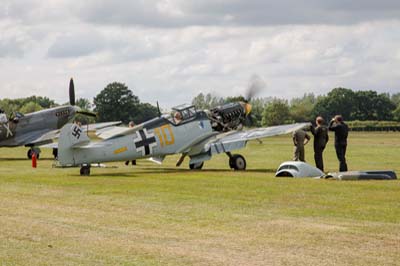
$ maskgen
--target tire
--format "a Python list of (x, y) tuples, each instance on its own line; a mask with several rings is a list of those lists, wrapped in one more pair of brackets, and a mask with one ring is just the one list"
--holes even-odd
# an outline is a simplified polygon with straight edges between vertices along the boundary
[(234, 155), (233, 154), (229, 161), (230, 168), (236, 170), (242, 171), (246, 169), (246, 162), (245, 158), (241, 155), (237, 154)]
[(33, 153), (32, 149), (29, 149), (27, 152), (27, 157), (28, 159), (32, 159), (32, 155)]
[(202, 169), (202, 168), (204, 164), (204, 162), (200, 162), (202, 163), (189, 164), (189, 168), (192, 170), (198, 170)]
[(36, 159), (39, 159), (40, 155), (40, 150), (38, 149), (36, 150), (31, 148), (31, 150), (30, 148), (26, 154), (26, 155), (30, 161), (31, 159), (32, 161), (32, 156), (34, 152), (36, 155)]
[(30, 148), (27, 152), (27, 158), (31, 160), (32, 158), (33, 153), (37, 154), (36, 155), (36, 159), (39, 159), (40, 155), (40, 154), (39, 152), (35, 150)]
[(90, 166), (82, 166), (80, 170), (80, 175), (83, 176), (89, 176), (90, 174)]

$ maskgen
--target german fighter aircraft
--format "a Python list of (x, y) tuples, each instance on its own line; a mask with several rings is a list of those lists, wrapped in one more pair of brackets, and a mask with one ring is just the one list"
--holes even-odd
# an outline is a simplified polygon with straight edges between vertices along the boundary
[(242, 129), (244, 123), (251, 110), (251, 105), (244, 102), (236, 102), (223, 105), (207, 111), (197, 111), (194, 106), (184, 105), (173, 108), (171, 114), (165, 114), (131, 128), (113, 127), (97, 135), (104, 140), (97, 142), (91, 142), (89, 138), (77, 124), (66, 124), (61, 131), (59, 141), (59, 154), (58, 159), (61, 167), (81, 167), (80, 175), (90, 175), (90, 167), (92, 163), (133, 160), (133, 159), (148, 158), (160, 164), (167, 155), (182, 154), (175, 165), (180, 166), (186, 157), (190, 158), (189, 165), (190, 169), (201, 169), (205, 161), (210, 159), (215, 154), (224, 153), (229, 157), (229, 168), (236, 170), (246, 170), (246, 159), (241, 154), (232, 154), (231, 151), (245, 147), (248, 141), (265, 137), (289, 133), (309, 125), (309, 123), (301, 123), (263, 128), (258, 128), (247, 130)]
[[(69, 86), (69, 90), (70, 104), (47, 109), (31, 113), (24, 115), (15, 111), (8, 119), (4, 112), (0, 112), (0, 147), (13, 147), (25, 145), (25, 146), (30, 148), (27, 153), (28, 158), (32, 157), (33, 151), (38, 158), (40, 150), (38, 146), (44, 145), (53, 142), (51, 141), (59, 135), (59, 129), (74, 118), (75, 114), (82, 114), (92, 116), (96, 115), (93, 113), (81, 110), (78, 106), (75, 106), (75, 95), (73, 79), (71, 78)], [(115, 123), (98, 125), (103, 126), (115, 125)]]

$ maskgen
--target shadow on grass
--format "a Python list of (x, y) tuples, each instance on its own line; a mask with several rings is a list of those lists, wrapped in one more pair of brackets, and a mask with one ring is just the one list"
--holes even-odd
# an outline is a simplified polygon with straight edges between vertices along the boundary
[(153, 168), (149, 167), (151, 168), (144, 168), (140, 169), (141, 172), (146, 173), (193, 173), (222, 172), (231, 173), (229, 172), (239, 173), (243, 172), (244, 173), (248, 172), (263, 173), (268, 173), (272, 172), (274, 173), (277, 171), (274, 169), (247, 169), (244, 171), (237, 171), (230, 169), (225, 168), (225, 169), (221, 168), (217, 168), (211, 169), (210, 168), (198, 170), (194, 170), (178, 168)]
[[(175, 168), (153, 168), (133, 168), (127, 169), (122, 172), (120, 169), (115, 172), (109, 173), (96, 173), (96, 170), (94, 169), (91, 170), (91, 176), (96, 177), (141, 177), (147, 174), (178, 174), (183, 173), (187, 174), (192, 173), (200, 173), (204, 174), (209, 173), (228, 173), (226, 174), (233, 173), (275, 173), (276, 169), (248, 169), (244, 171), (236, 171), (229, 169), (211, 169), (195, 170)], [(77, 174), (73, 176), (79, 176), (79, 172)]]
[[(87, 178), (94, 177), (127, 177), (131, 178), (140, 177), (140, 176), (134, 173), (121, 172), (111, 173), (99, 173), (91, 172), (90, 176), (81, 176), (84, 177), (89, 177)], [(80, 176), (78, 173), (77, 175), (73, 175), (76, 176)]]
[[(27, 158), (8, 158), (0, 157), (0, 161), (2, 162), (9, 161), (25, 161), (29, 162), (32, 160)], [(54, 161), (54, 158), (39, 158), (38, 161)]]

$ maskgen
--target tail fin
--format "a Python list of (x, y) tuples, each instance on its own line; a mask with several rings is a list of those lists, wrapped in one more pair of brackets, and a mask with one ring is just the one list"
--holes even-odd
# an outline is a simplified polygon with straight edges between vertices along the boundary
[(61, 165), (64, 166), (71, 165), (75, 165), (74, 154), (74, 148), (88, 144), (90, 140), (86, 133), (82, 129), (81, 127), (76, 124), (67, 123), (61, 130), (58, 147), (58, 159)]

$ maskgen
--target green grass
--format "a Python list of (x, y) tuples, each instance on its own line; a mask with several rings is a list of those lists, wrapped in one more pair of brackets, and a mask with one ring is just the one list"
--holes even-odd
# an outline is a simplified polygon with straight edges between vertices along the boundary
[[(107, 164), (119, 168), (92, 169), (91, 177), (80, 177), (78, 168), (60, 169), (52, 168), (51, 150), (44, 150), (37, 169), (31, 169), (29, 161), (25, 160), (26, 148), (0, 149), (0, 265), (397, 265), (400, 260), (400, 181), (334, 181), (324, 180), (275, 178), (274, 173), (280, 163), (291, 158), (292, 150), (290, 135), (265, 139), (262, 145), (252, 141), (245, 149), (238, 151), (247, 158), (248, 172), (235, 172), (228, 169), (226, 155), (217, 156), (206, 163), (202, 171), (188, 171), (185, 164), (180, 168), (173, 167), (178, 156), (169, 157), (161, 167), (140, 159), (136, 167), (126, 167), (123, 162)], [(347, 157), (350, 170), (391, 169), (400, 174), (400, 133), (359, 133), (351, 132)], [(338, 164), (331, 141), (325, 154), (326, 171), (337, 171)], [(313, 164), (312, 144), (306, 146), (306, 160)]]

